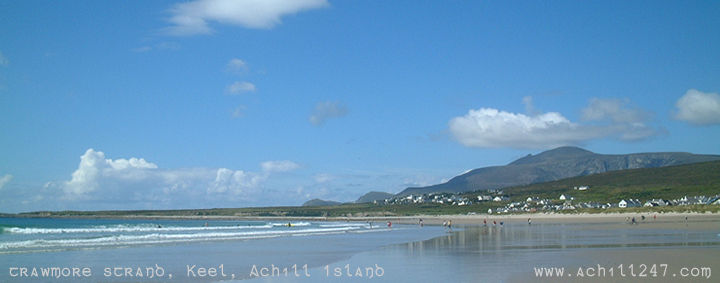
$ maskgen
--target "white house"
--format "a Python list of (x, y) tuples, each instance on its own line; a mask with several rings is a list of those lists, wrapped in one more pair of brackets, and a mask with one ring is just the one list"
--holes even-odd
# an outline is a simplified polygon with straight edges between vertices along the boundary
[(637, 207), (641, 206), (641, 203), (637, 200), (630, 199), (626, 200), (622, 200), (618, 203), (618, 207), (623, 208), (633, 207)]
[(667, 206), (668, 204), (665, 200), (661, 199), (653, 199), (645, 202), (644, 206), (646, 207), (661, 206)]
[(574, 198), (569, 195), (562, 194), (559, 198), (561, 200), (574, 200)]
[(478, 201), (489, 201), (493, 199), (491, 196), (487, 195), (478, 195), (477, 197)]
[(493, 198), (493, 201), (496, 202), (506, 201), (510, 199), (509, 198), (505, 196), (495, 196), (497, 197)]

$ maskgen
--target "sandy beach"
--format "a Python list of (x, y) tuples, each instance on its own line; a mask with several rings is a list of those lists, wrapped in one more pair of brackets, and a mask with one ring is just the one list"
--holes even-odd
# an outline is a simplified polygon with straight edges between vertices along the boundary
[[(371, 217), (230, 217), (229, 219), (256, 220), (275, 220), (280, 219), (287, 220), (328, 221), (376, 222), (381, 223), (389, 221), (400, 224), (417, 224), (421, 218), (425, 225), (440, 225), (446, 221), (451, 220), (453, 224), (464, 225), (481, 225), (484, 220), (493, 221), (491, 220), (502, 221), (508, 223), (526, 223), (528, 219), (535, 223), (545, 222), (550, 223), (578, 223), (601, 222), (614, 222), (623, 223), (628, 219), (635, 217), (638, 222), (642, 221), (642, 215), (646, 218), (645, 222), (669, 223), (674, 222), (684, 222), (686, 217), (689, 222), (698, 221), (707, 221), (720, 220), (720, 214), (704, 213), (623, 213), (573, 214), (545, 213), (536, 213), (532, 214), (494, 214), (490, 215), (486, 214), (464, 215), (427, 215), (405, 216)], [(228, 219), (224, 217), (217, 217), (221, 219)]]

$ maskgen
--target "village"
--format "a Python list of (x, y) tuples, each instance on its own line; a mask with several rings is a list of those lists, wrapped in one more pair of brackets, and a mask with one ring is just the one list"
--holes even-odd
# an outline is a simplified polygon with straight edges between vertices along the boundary
[[(623, 199), (617, 202), (576, 202), (574, 197), (570, 194), (561, 194), (556, 198), (552, 199), (529, 196), (523, 200), (517, 201), (511, 201), (510, 197), (504, 194), (503, 190), (489, 190), (485, 193), (470, 197), (466, 194), (440, 193), (430, 193), (419, 195), (400, 196), (372, 202), (375, 204), (382, 205), (407, 204), (423, 204), (428, 203), (463, 206), (489, 202), (505, 203), (505, 206), (487, 210), (487, 214), (493, 214), (547, 211), (560, 211), (575, 210), (581, 208), (599, 209), (645, 207), (683, 206), (690, 205), (720, 205), (720, 194), (711, 197), (703, 196), (685, 196), (681, 198), (668, 200), (660, 198), (655, 198), (642, 201), (638, 199)], [(589, 190), (589, 186), (577, 186), (572, 189), (580, 193)]]

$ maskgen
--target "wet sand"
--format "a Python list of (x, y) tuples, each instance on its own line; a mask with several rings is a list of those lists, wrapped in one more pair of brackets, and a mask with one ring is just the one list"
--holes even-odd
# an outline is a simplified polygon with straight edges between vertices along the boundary
[[(686, 223), (683, 215), (659, 215), (654, 221), (651, 215), (643, 222), (636, 214), (639, 224), (633, 225), (625, 222), (626, 215), (569, 217), (565, 215), (542, 218), (534, 215), (532, 224), (528, 225), (526, 216), (493, 218), (505, 225), (481, 225), (483, 216), (443, 217), (423, 217), (424, 224), (435, 224), (451, 218), (456, 225), (453, 231), (432, 239), (395, 245), (357, 254), (348, 259), (330, 264), (327, 269), (320, 267), (310, 271), (317, 276), (310, 278), (262, 278), (265, 282), (345, 282), (349, 281), (384, 282), (632, 282), (642, 281), (663, 282), (716, 282), (720, 272), (720, 218), (716, 215), (690, 215)], [(376, 265), (383, 267), (384, 276), (374, 278), (351, 276), (358, 269)], [(538, 277), (535, 273), (536, 268), (554, 268), (564, 268), (564, 277)], [(341, 268), (341, 276), (333, 274), (333, 268)], [(599, 267), (605, 268), (604, 275), (600, 276), (597, 271)], [(346, 266), (351, 270), (350, 274), (344, 273)], [(416, 217), (405, 221), (418, 221)], [(693, 267), (697, 275), (692, 276)]]

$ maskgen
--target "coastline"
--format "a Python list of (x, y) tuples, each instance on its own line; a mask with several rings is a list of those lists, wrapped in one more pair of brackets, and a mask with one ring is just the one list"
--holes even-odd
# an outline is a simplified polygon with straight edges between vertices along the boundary
[(52, 215), (48, 216), (34, 215), (30, 216), (24, 215), (5, 215), (1, 217), (18, 218), (41, 218), (74, 219), (136, 219), (159, 220), (231, 220), (254, 221), (308, 221), (331, 222), (385, 222), (389, 221), (399, 224), (417, 224), (420, 218), (425, 225), (441, 225), (444, 221), (451, 220), (455, 224), (482, 224), (483, 220), (495, 220), (507, 222), (526, 222), (529, 218), (534, 221), (555, 222), (598, 222), (617, 221), (622, 222), (628, 218), (645, 216), (649, 218), (656, 216), (663, 221), (682, 221), (686, 217), (695, 219), (707, 219), (720, 218), (720, 214), (716, 213), (680, 212), (647, 212), (643, 213), (637, 212), (624, 212), (622, 213), (543, 213), (511, 214), (437, 215), (389, 216), (346, 216), (324, 217), (289, 216), (217, 216), (207, 215), (203, 216), (173, 215), (154, 216), (146, 215), (92, 215), (64, 216)]

